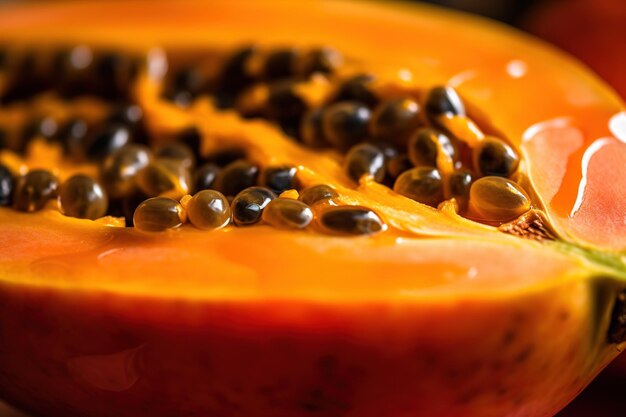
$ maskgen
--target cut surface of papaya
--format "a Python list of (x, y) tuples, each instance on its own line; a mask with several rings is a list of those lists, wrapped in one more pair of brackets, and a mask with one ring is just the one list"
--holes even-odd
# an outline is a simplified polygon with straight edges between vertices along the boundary
[(570, 402), (626, 345), (626, 110), (614, 93), (577, 63), (540, 42), (485, 21), (425, 6), (323, 1), (185, 2), (83, 2), (1, 6), (0, 23), (0, 398), (28, 412), (50, 416), (179, 416), (257, 417), (552, 416)]

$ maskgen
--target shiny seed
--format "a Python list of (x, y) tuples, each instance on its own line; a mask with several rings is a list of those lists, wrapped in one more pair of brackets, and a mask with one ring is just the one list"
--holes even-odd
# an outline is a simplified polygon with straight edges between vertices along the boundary
[(58, 180), (53, 174), (45, 170), (33, 170), (18, 179), (15, 189), (13, 200), (14, 208), (21, 211), (32, 212), (40, 210), (46, 205), (48, 201), (56, 196), (58, 185)]
[(246, 46), (234, 52), (225, 62), (220, 72), (218, 86), (219, 89), (218, 94), (225, 96), (235, 94), (254, 81), (254, 78), (247, 72), (247, 66), (249, 61), (259, 54), (257, 48), (250, 46)]
[(438, 86), (432, 89), (429, 92), (426, 99), (425, 109), (427, 114), (431, 117), (436, 117), (442, 115), (465, 115), (465, 108), (463, 103), (456, 90), (451, 87)]
[(139, 205), (136, 209), (133, 216), (133, 222), (134, 226), (143, 231), (154, 232), (159, 232), (179, 227), (183, 225), (183, 209), (179, 202), (173, 199), (166, 197), (154, 197), (146, 200)]
[(184, 167), (180, 162), (164, 159), (150, 162), (144, 169), (140, 171), (137, 177), (137, 183), (142, 192), (151, 197), (167, 194), (167, 196), (178, 199), (189, 192), (190, 177), (189, 170)]
[(46, 139), (52, 139), (57, 133), (58, 129), (58, 125), (57, 121), (53, 118), (48, 116), (49, 117), (37, 118), (33, 119), (28, 122), (24, 128), (21, 135), (23, 141), (27, 141), (36, 137), (42, 137)]
[(410, 136), (420, 123), (420, 107), (416, 100), (407, 98), (389, 100), (382, 103), (377, 107), (372, 116), (371, 126), (371, 130), (373, 137), (398, 144), (406, 144)]
[(473, 179), (473, 175), (468, 171), (465, 170), (461, 171), (456, 171), (451, 174), (448, 179), (451, 197), (454, 197), (458, 204), (461, 210), (466, 210), (469, 199), (469, 194)]
[(262, 220), (274, 227), (281, 229), (302, 229), (307, 227), (313, 219), (313, 213), (310, 207), (301, 201), (283, 198), (278, 198), (271, 201), (263, 211)]
[(384, 230), (386, 226), (380, 217), (373, 211), (365, 207), (357, 206), (332, 206), (325, 209), (320, 218), (320, 224), (324, 229), (333, 233), (348, 235), (367, 235), (376, 233)]
[(102, 166), (101, 177), (106, 190), (112, 198), (118, 198), (131, 195), (136, 189), (136, 179), (139, 172), (145, 168), (150, 162), (152, 158), (151, 152), (146, 146), (134, 144), (130, 144), (118, 150), (106, 158)]
[(231, 215), (231, 211), (229, 203), (225, 196), (219, 192), (214, 190), (201, 190), (192, 197), (187, 206), (187, 215), (191, 224), (196, 227), (203, 230), (212, 230), (221, 228), (227, 225), (230, 221)]
[(271, 84), (267, 101), (267, 113), (270, 118), (281, 121), (294, 119), (299, 120), (306, 111), (307, 107), (306, 102), (300, 97), (295, 89), (295, 84), (288, 81)]
[(200, 191), (214, 188), (215, 181), (221, 169), (216, 165), (212, 163), (206, 163), (201, 166), (195, 171), (194, 176), (194, 189), (196, 192)]
[(494, 137), (486, 137), (474, 151), (475, 159), (475, 166), (481, 176), (493, 176), (510, 177), (517, 169), (519, 165), (519, 157), (516, 151), (510, 146), (504, 142)]
[(111, 124), (120, 124), (129, 126), (133, 127), (142, 122), (144, 115), (142, 108), (138, 105), (134, 104), (127, 104), (123, 105), (120, 105), (116, 107), (110, 112), (105, 121)]
[(242, 159), (246, 159), (247, 155), (245, 149), (229, 147), (231, 148), (223, 148), (215, 151), (210, 154), (206, 157), (206, 162), (211, 162), (222, 168), (238, 160)]
[(107, 52), (96, 58), (95, 65), (96, 74), (98, 81), (95, 85), (95, 93), (103, 98), (111, 100), (124, 99), (128, 97), (130, 90), (129, 86), (137, 73), (137, 64), (132, 57), (114, 52)]
[(79, 118), (71, 118), (63, 123), (58, 130), (57, 137), (63, 148), (65, 153), (78, 159), (82, 157), (88, 138), (89, 126), (85, 121)]
[(300, 127), (300, 138), (305, 145), (315, 148), (323, 147), (328, 145), (323, 132), (322, 121), (322, 117), (324, 110), (323, 108), (314, 108), (306, 113), (303, 117)]
[(346, 156), (344, 168), (349, 177), (357, 183), (363, 175), (370, 175), (375, 181), (380, 182), (384, 179), (386, 166), (385, 165), (385, 157), (382, 151), (375, 146), (367, 143), (363, 143), (352, 147)]
[(197, 159), (201, 158), (202, 154), (202, 137), (201, 133), (197, 127), (191, 126), (181, 130), (176, 136), (176, 140), (188, 146), (192, 151)]
[(340, 149), (347, 149), (366, 138), (368, 134), (368, 126), (371, 114), (369, 109), (364, 105), (358, 102), (352, 101), (335, 103), (327, 108), (322, 117), (322, 124), (324, 135), (331, 144)]
[(417, 131), (410, 139), (407, 147), (410, 160), (416, 166), (437, 166), (439, 152), (443, 152), (451, 158), (456, 159), (456, 151), (454, 146), (446, 135), (439, 130), (428, 128), (422, 128)]
[(272, 80), (288, 78), (292, 76), (294, 72), (294, 66), (299, 55), (299, 51), (293, 48), (287, 48), (285, 49), (280, 49), (273, 51), (267, 55), (263, 68), (263, 77), (267, 80)]
[(328, 185), (324, 184), (320, 184), (307, 187), (301, 191), (299, 196), (299, 200), (310, 206), (322, 201), (327, 200), (333, 199), (339, 196), (336, 190), (332, 187)]
[(78, 174), (71, 177), (61, 184), (58, 191), (58, 200), (62, 213), (67, 216), (85, 219), (96, 219), (105, 215), (108, 207), (108, 199), (106, 194), (101, 185), (89, 176), (82, 174)]
[(94, 160), (102, 160), (112, 153), (130, 143), (131, 139), (131, 133), (127, 127), (120, 125), (107, 125), (96, 131), (90, 140), (90, 142), (85, 151), (87, 158)]
[(442, 179), (438, 169), (431, 167), (418, 167), (406, 171), (398, 177), (394, 185), (393, 190), (398, 193), (421, 203), (435, 207), (443, 200), (443, 194)]
[(530, 198), (523, 188), (516, 183), (505, 178), (494, 176), (490, 176), (477, 179), (470, 188), (470, 210), (474, 212), (484, 219), (501, 222), (505, 222), (516, 218), (528, 211), (531, 207)]
[(299, 184), (296, 175), (298, 170), (295, 166), (287, 165), (283, 165), (279, 166), (271, 166), (264, 169), (261, 172), (259, 180), (259, 184), (268, 188), (276, 194), (279, 194), (288, 189), (299, 189)]
[(255, 224), (260, 221), (264, 209), (276, 196), (272, 191), (264, 187), (255, 186), (247, 188), (239, 193), (233, 200), (231, 204), (231, 208), (234, 222), (238, 225), (242, 226)]
[(394, 180), (404, 172), (414, 167), (413, 163), (410, 161), (409, 157), (405, 154), (401, 154), (389, 160), (387, 164), (387, 174), (390, 179)]
[(371, 88), (372, 84), (375, 80), (374, 76), (370, 74), (362, 74), (353, 77), (343, 82), (339, 87), (333, 99), (334, 102), (349, 101), (355, 101), (363, 103), (369, 108), (373, 108), (379, 103), (379, 99)]
[(259, 171), (257, 166), (245, 160), (238, 160), (231, 163), (222, 170), (216, 179), (215, 184), (215, 188), (227, 196), (235, 196), (245, 189), (256, 185)]
[(192, 169), (195, 165), (196, 160), (193, 152), (190, 147), (182, 143), (174, 142), (170, 142), (160, 146), (155, 149), (155, 157), (162, 159), (168, 159), (173, 160), (183, 165), (187, 169)]
[(7, 206), (12, 204), (12, 194), (14, 189), (15, 183), (15, 179), (13, 175), (9, 169), (5, 166), (0, 163), (0, 206)]

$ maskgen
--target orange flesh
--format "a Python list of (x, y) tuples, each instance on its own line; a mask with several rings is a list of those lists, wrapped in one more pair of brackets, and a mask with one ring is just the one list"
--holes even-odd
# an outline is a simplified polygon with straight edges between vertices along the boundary
[[(285, 138), (265, 121), (243, 122), (231, 112), (218, 113), (202, 99), (187, 114), (156, 100), (155, 85), (146, 78), (136, 92), (154, 131), (174, 131), (194, 120), (208, 137), (207, 147), (233, 141), (250, 149), (252, 158), (264, 164), (290, 162), (300, 164), (304, 183), (330, 182), (338, 186), (344, 203), (364, 204), (378, 211), (390, 223), (390, 231), (374, 237), (350, 239), (324, 236), (310, 232), (288, 233), (260, 226), (207, 233), (188, 227), (156, 236), (64, 217), (52, 210), (27, 215), (0, 208), (0, 394), (27, 409), (65, 417), (64, 400), (72, 404), (71, 412), (87, 416), (166, 416), (187, 411), (189, 415), (299, 417), (311, 414), (304, 408), (293, 409), (312, 388), (322, 385), (325, 395), (349, 401), (350, 410), (332, 409), (327, 413), (353, 417), (548, 416), (567, 404), (618, 351), (604, 341), (609, 319), (595, 296), (594, 268), (547, 245), (524, 241), (462, 218), (447, 209), (435, 210), (399, 196), (382, 186), (365, 181), (356, 189), (343, 175), (336, 155), (304, 149)], [(260, 37), (261, 45), (333, 45), (372, 72), (389, 75), (398, 91), (418, 94), (426, 87), (447, 82), (471, 103), (470, 113), (501, 132), (526, 153), (528, 174), (557, 228), (570, 239), (609, 249), (626, 249), (625, 195), (626, 182), (624, 109), (622, 103), (601, 83), (566, 58), (526, 38), (514, 36), (497, 27), (429, 9), (332, 2), (223, 2), (174, 1), (148, 5), (144, 2), (43, 4), (5, 7), (0, 16), (0, 36), (20, 44), (76, 43), (116, 45), (132, 48), (200, 46), (221, 51)], [(315, 370), (318, 362), (330, 353), (340, 365), (329, 379), (343, 384), (333, 385)], [(273, 403), (261, 394), (270, 381), (283, 383)]]

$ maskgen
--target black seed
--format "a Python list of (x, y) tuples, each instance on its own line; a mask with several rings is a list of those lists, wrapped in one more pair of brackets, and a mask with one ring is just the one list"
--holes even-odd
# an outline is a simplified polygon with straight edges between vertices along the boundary
[(322, 47), (324, 48), (313, 49), (298, 59), (297, 65), (297, 71), (300, 76), (307, 77), (314, 73), (331, 74), (343, 64), (343, 57), (336, 49), (328, 47)]
[(112, 153), (130, 143), (132, 139), (130, 132), (127, 127), (120, 125), (106, 125), (98, 129), (89, 140), (89, 143), (85, 151), (85, 154), (88, 159), (95, 160), (102, 160)]
[(45, 206), (48, 201), (56, 196), (58, 185), (58, 180), (53, 174), (45, 170), (32, 170), (25, 175), (19, 178), (15, 187), (13, 199), (13, 204), (14, 208), (21, 211), (32, 212), (40, 210)]
[(231, 207), (234, 221), (238, 225), (249, 225), (254, 224), (260, 221), (264, 209), (276, 196), (272, 191), (264, 187), (260, 187), (249, 187), (239, 193), (232, 202)]
[(247, 156), (246, 150), (241, 148), (222, 148), (208, 155), (205, 159), (206, 162), (211, 162), (215, 164), (220, 167), (225, 167), (230, 164), (236, 161), (241, 159), (245, 159)]
[(370, 74), (361, 74), (344, 81), (340, 86), (334, 96), (333, 101), (335, 102), (348, 101), (357, 101), (363, 103), (370, 108), (374, 108), (379, 103), (379, 99), (371, 89), (371, 85), (376, 78)]
[(402, 145), (407, 143), (409, 137), (420, 124), (420, 106), (416, 101), (410, 98), (403, 98), (389, 100), (382, 103), (378, 106), (372, 116), (371, 129), (372, 135), (376, 138)]
[(290, 189), (297, 189), (299, 186), (296, 176), (297, 172), (297, 168), (293, 166), (283, 165), (281, 166), (276, 166), (268, 167), (262, 170), (260, 175), (259, 184), (268, 188), (277, 194)]
[(398, 156), (399, 154), (398, 148), (396, 148), (393, 144), (380, 140), (373, 139), (375, 140), (368, 140), (365, 142), (374, 146), (380, 150), (383, 154), (386, 162)]
[(493, 176), (510, 177), (516, 171), (519, 164), (519, 156), (512, 147), (500, 140), (492, 137), (488, 137), (476, 148), (475, 153), (476, 168), (481, 176)]
[(133, 216), (133, 222), (134, 226), (143, 231), (158, 232), (179, 227), (183, 224), (182, 217), (183, 208), (178, 201), (167, 197), (156, 197), (145, 200), (137, 208)]
[(327, 108), (322, 117), (322, 123), (324, 135), (329, 143), (340, 149), (347, 149), (366, 138), (368, 134), (368, 126), (371, 114), (369, 109), (360, 102), (347, 102), (335, 103)]
[(303, 117), (300, 127), (300, 139), (305, 145), (316, 148), (327, 146), (329, 145), (324, 136), (322, 124), (322, 117), (324, 110), (323, 108), (315, 108), (307, 112)]
[(123, 104), (115, 107), (109, 114), (106, 119), (106, 122), (114, 124), (120, 124), (129, 126), (133, 127), (137, 125), (143, 121), (144, 114), (142, 109), (139, 105), (131, 104)]
[(187, 169), (192, 169), (195, 165), (196, 162), (194, 154), (190, 147), (182, 143), (175, 142), (171, 142), (159, 146), (155, 151), (155, 156), (160, 159), (171, 159), (183, 165)]
[(12, 204), (12, 195), (15, 184), (15, 179), (13, 175), (9, 169), (5, 165), (0, 164), (0, 206), (7, 206)]
[(217, 177), (215, 184), (215, 188), (227, 196), (235, 196), (245, 189), (256, 185), (259, 171), (258, 167), (245, 160), (238, 160), (226, 166)]
[(246, 67), (250, 59), (258, 53), (255, 47), (249, 46), (241, 49), (237, 51), (225, 62), (220, 74), (218, 86), (218, 96), (228, 97), (239, 92), (245, 87), (253, 82), (254, 78), (247, 72)]
[(130, 144), (118, 150), (106, 158), (102, 166), (101, 177), (107, 192), (111, 197), (115, 198), (128, 197), (136, 191), (136, 185), (135, 180), (140, 171), (146, 167), (150, 162), (152, 158), (151, 152), (146, 146), (134, 144)]
[(31, 120), (27, 123), (22, 131), (21, 138), (21, 149), (25, 149), (28, 141), (37, 137), (41, 137), (49, 140), (54, 138), (58, 130), (58, 125), (56, 120), (51, 117), (44, 117), (42, 118), (36, 118)]
[(363, 175), (371, 175), (375, 181), (382, 182), (385, 175), (385, 158), (383, 152), (375, 146), (367, 143), (362, 143), (351, 148), (346, 156), (344, 168), (349, 177), (357, 183)]
[(280, 128), (283, 133), (287, 136), (293, 139), (300, 140), (300, 119), (298, 116), (293, 118), (286, 118), (277, 121)]
[(312, 206), (316, 203), (326, 200), (330, 200), (339, 196), (336, 190), (330, 186), (325, 184), (319, 184), (317, 185), (309, 186), (302, 191), (299, 196), (299, 200), (305, 203), (310, 206)]
[(449, 115), (458, 115), (462, 116), (465, 115), (465, 108), (461, 99), (452, 87), (436, 87), (430, 90), (427, 96), (425, 107), (428, 116), (435, 117), (446, 114)]
[(110, 200), (108, 214), (117, 217), (124, 217), (126, 226), (131, 228), (133, 225), (133, 216), (136, 209), (140, 204), (150, 197), (139, 191), (137, 191), (129, 195), (118, 199)]
[(365, 235), (372, 234), (385, 230), (385, 225), (381, 218), (373, 211), (365, 207), (357, 206), (333, 206), (328, 208), (320, 215), (320, 223), (325, 229), (334, 233), (350, 235)]
[(437, 166), (437, 161), (439, 152), (443, 152), (455, 160), (456, 156), (456, 151), (449, 138), (439, 130), (428, 128), (421, 128), (410, 138), (407, 149), (409, 157), (415, 166)]
[(438, 169), (431, 167), (419, 167), (406, 171), (398, 177), (394, 185), (394, 191), (421, 203), (436, 207), (443, 199), (443, 194), (442, 179)]
[(123, 99), (127, 98), (131, 90), (130, 85), (137, 73), (138, 68), (137, 63), (132, 57), (123, 55), (115, 52), (107, 52), (96, 58), (95, 65), (95, 70), (96, 82), (94, 88), (96, 94), (106, 99)]
[(59, 188), (58, 192), (61, 211), (67, 216), (93, 220), (104, 216), (107, 211), (108, 203), (108, 198), (101, 185), (89, 176), (82, 174), (77, 174), (66, 180)]
[(263, 78), (267, 80), (273, 80), (292, 77), (294, 70), (294, 66), (298, 57), (299, 53), (296, 49), (290, 48), (286, 49), (281, 49), (274, 51), (267, 55), (263, 67)]
[(278, 82), (270, 86), (268, 99), (267, 102), (267, 112), (269, 117), (276, 120), (295, 119), (300, 119), (307, 109), (305, 101), (296, 93), (295, 86), (292, 82)]
[(146, 130), (144, 123), (144, 114), (143, 110), (140, 106), (133, 104), (120, 104), (112, 110), (104, 121), (106, 124), (123, 125), (127, 127), (131, 134), (133, 141), (141, 143), (148, 144), (148, 133)]
[(387, 174), (390, 179), (394, 180), (404, 172), (408, 170), (413, 168), (414, 166), (406, 154), (401, 154), (396, 157), (389, 160), (387, 164)]
[(168, 94), (175, 96), (182, 93), (187, 93), (192, 100), (206, 88), (207, 82), (205, 75), (197, 68), (193, 67), (183, 68), (176, 73), (171, 81), (171, 83), (167, 88)]
[(214, 230), (226, 226), (230, 221), (231, 215), (231, 211), (229, 203), (224, 195), (217, 191), (213, 190), (202, 190), (194, 195), (187, 205), (187, 213), (190, 223), (197, 228), (205, 230)]
[(75, 97), (90, 91), (92, 86), (90, 76), (92, 71), (93, 55), (93, 51), (84, 45), (80, 45), (70, 49), (65, 49), (57, 52), (53, 58), (52, 67), (52, 72), (58, 92), (64, 97)]
[(469, 198), (469, 194), (471, 186), (473, 179), (472, 175), (469, 171), (463, 170), (465, 171), (457, 171), (451, 174), (448, 180), (451, 194), (453, 198), (454, 197), (458, 200), (465, 200), (465, 201)]
[(179, 198), (188, 193), (190, 184), (190, 171), (179, 161), (164, 159), (160, 159), (149, 163), (145, 168), (140, 171), (137, 177), (137, 183), (142, 192), (151, 197), (159, 196), (166, 193), (168, 197)]
[(185, 128), (178, 133), (176, 137), (176, 140), (190, 147), (197, 159), (201, 160), (202, 152), (201, 154), (202, 141), (202, 137), (201, 133), (198, 128), (192, 126)]
[(278, 198), (271, 201), (263, 211), (262, 220), (274, 227), (282, 229), (302, 229), (307, 227), (313, 219), (313, 213), (310, 207), (301, 201), (283, 198)]
[(215, 181), (221, 169), (216, 165), (212, 163), (206, 163), (197, 169), (194, 174), (194, 188), (195, 192), (214, 188)]
[(36, 94), (40, 93), (48, 87), (49, 82), (38, 70), (40, 66), (35, 51), (29, 51), (19, 57), (15, 67), (11, 70), (5, 85), (5, 89), (0, 96), (0, 104), (8, 104), (17, 101), (29, 98)]
[(70, 156), (77, 158), (81, 158), (85, 149), (88, 136), (89, 126), (85, 121), (79, 118), (73, 118), (64, 122), (60, 127), (56, 136), (57, 139), (61, 144), (65, 153)]

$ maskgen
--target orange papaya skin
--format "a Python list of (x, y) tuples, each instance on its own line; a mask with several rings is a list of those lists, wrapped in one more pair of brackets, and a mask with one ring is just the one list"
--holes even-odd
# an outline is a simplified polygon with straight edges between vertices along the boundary
[[(619, 351), (605, 340), (617, 284), (585, 260), (564, 254), (555, 247), (508, 238), (489, 227), (473, 226), (364, 182), (357, 192), (345, 187), (346, 199), (369, 198), (385, 216), (401, 213), (409, 220), (393, 223), (390, 232), (373, 238), (351, 239), (262, 229), (237, 229), (206, 234), (187, 228), (157, 236), (64, 217), (50, 210), (27, 215), (0, 208), (0, 397), (28, 411), (49, 416), (213, 416), (294, 417), (315, 415), (359, 417), (450, 416), (551, 416), (566, 405)], [(480, 21), (425, 8), (388, 7), (347, 2), (305, 2), (300, 5), (275, 1), (258, 3), (177, 2), (6, 6), (0, 16), (0, 35), (17, 43), (80, 42), (142, 48), (157, 46), (200, 46), (226, 48), (253, 39), (265, 44), (334, 45), (375, 70), (406, 68), (414, 74), (407, 87), (453, 83), (476, 109), (526, 153), (528, 176), (559, 231), (571, 241), (615, 251), (626, 247), (626, 230), (618, 207), (623, 200), (623, 104), (602, 84), (576, 64), (540, 44)], [(225, 136), (238, 131), (242, 142), (263, 137), (264, 147), (253, 148), (253, 155), (263, 162), (292, 157), (311, 169), (310, 178), (335, 178), (333, 160), (298, 148), (260, 122), (247, 122), (199, 108), (195, 117)], [(163, 129), (186, 125), (187, 119), (156, 104), (148, 83), (139, 96), (155, 119)]]

